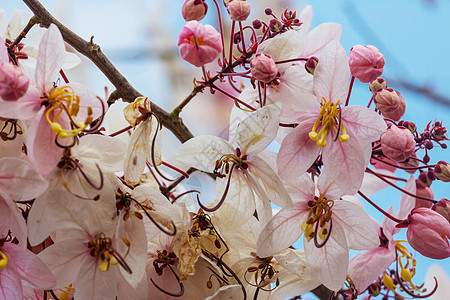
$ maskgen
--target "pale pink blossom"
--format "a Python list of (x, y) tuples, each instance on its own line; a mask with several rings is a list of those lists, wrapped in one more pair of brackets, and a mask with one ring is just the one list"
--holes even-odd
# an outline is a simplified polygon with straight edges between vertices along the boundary
[(396, 110), (399, 106), (401, 101), (399, 95), (393, 89), (389, 88), (381, 88), (381, 90), (379, 89), (375, 92), (374, 97), (374, 101), (376, 108), (382, 112), (383, 113), (388, 112), (386, 113), (390, 113)]
[(230, 15), (230, 17), (233, 21), (237, 21), (240, 22), (245, 21), (248, 17), (251, 11), (251, 8), (249, 3), (245, 0), (232, 0), (228, 3), (227, 8), (227, 10)]
[(196, 66), (200, 67), (215, 60), (222, 50), (221, 36), (211, 25), (203, 25), (194, 20), (188, 22), (182, 29), (179, 35), (178, 42), (179, 51), (183, 59)]
[(315, 185), (306, 174), (287, 184), (287, 188), (290, 193), (294, 203), (293, 207), (281, 209), (267, 224), (261, 233), (258, 240), (257, 255), (262, 258), (279, 253), (291, 245), (304, 234), (304, 246), (307, 260), (312, 273), (328, 288), (335, 291), (341, 288), (347, 275), (348, 253), (349, 249), (359, 250), (374, 249), (378, 244), (378, 237), (375, 226), (370, 222), (367, 213), (358, 205), (350, 201), (340, 199), (343, 193), (324, 173), (318, 178), (317, 187), (319, 193), (316, 197)]
[(272, 81), (276, 77), (278, 73), (278, 69), (274, 61), (268, 55), (262, 54), (256, 54), (254, 58), (251, 60), (250, 64), (252, 76), (256, 79), (265, 83)]
[(355, 194), (361, 184), (363, 175), (371, 150), (370, 143), (378, 140), (387, 127), (383, 119), (374, 111), (362, 106), (341, 106), (347, 97), (349, 84), (350, 74), (347, 57), (344, 49), (338, 42), (332, 41), (325, 47), (314, 75), (314, 89), (316, 96), (310, 95), (304, 96), (297, 109), (299, 113), (295, 122), (297, 126), (286, 136), (282, 142), (277, 161), (280, 176), (285, 179), (297, 177), (307, 170), (314, 162), (321, 152), (324, 165), (323, 172), (334, 174), (335, 182), (346, 194)]
[(406, 105), (405, 100), (401, 94), (397, 91), (395, 91), (398, 96), (400, 101), (398, 107), (394, 110), (391, 112), (382, 112), (383, 116), (384, 116), (393, 120), (396, 121), (400, 120), (400, 119), (404, 114), (406, 110)]
[(9, 63), (6, 63), (1, 66), (0, 64), (0, 99), (7, 101), (14, 101), (18, 99), (24, 95), (28, 88), (29, 83), (29, 79), (18, 67), (13, 65)]
[(351, 73), (355, 77), (360, 81), (364, 83), (368, 83), (374, 80), (383, 73), (383, 68), (385, 64), (384, 56), (380, 52), (377, 48), (371, 45), (365, 46), (360, 45), (356, 45), (350, 50), (349, 57), (349, 62)]

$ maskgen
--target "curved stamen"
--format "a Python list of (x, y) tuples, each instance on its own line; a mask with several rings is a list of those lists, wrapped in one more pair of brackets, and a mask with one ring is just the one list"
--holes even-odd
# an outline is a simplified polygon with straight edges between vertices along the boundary
[(232, 172), (235, 166), (234, 162), (230, 170), (229, 177), (228, 177), (226, 186), (223, 194), (222, 197), (217, 205), (211, 208), (209, 208), (202, 204), (200, 200), (198, 194), (197, 197), (198, 203), (201, 208), (205, 211), (209, 212), (213, 212), (220, 208), (224, 202), (229, 190)]
[[(74, 147), (78, 142), (78, 137), (76, 136), (72, 136), (73, 138), (73, 142), (71, 144), (67, 145), (63, 145), (58, 142), (58, 140), (60, 133), (57, 133), (55, 137), (55, 144), (59, 147), (64, 149), (68, 149)], [(61, 137), (64, 138), (66, 137)]]
[(76, 161), (74, 161), (77, 167), (81, 174), (90, 186), (96, 190), (100, 190), (103, 188), (104, 182), (103, 174), (98, 164), (96, 162), (95, 164), (98, 171), (100, 175), (100, 183), (98, 187), (90, 180), (80, 166)]
[(177, 231), (176, 227), (172, 219), (171, 221), (170, 221), (174, 229), (173, 228), (173, 232), (168, 231), (168, 230), (154, 220), (152, 216), (148, 213), (144, 206), (138, 201), (135, 199), (130, 197), (144, 212), (154, 225), (165, 234), (171, 236), (175, 236)]
[(174, 204), (178, 199), (187, 194), (192, 193), (196, 193), (200, 194), (200, 191), (196, 190), (189, 190), (187, 191), (182, 193), (177, 196), (173, 199), (172, 199), (171, 203)]
[(125, 261), (116, 251), (113, 251), (111, 255), (115, 258), (120, 265), (121, 266), (125, 269), (125, 271), (129, 273), (130, 274), (132, 274), (132, 271), (128, 264)]
[(151, 281), (156, 288), (162, 292), (170, 296), (175, 297), (181, 297), (184, 293), (184, 287), (182, 283), (181, 284), (180, 279), (179, 277), (173, 269), (171, 265), (168, 265), (168, 266), (175, 277), (180, 288), (180, 291), (177, 293), (168, 292), (159, 286), (154, 282), (152, 278), (150, 278)]
[(314, 236), (314, 243), (317, 248), (321, 248), (324, 247), (328, 240), (331, 234), (332, 230), (332, 218), (330, 218), (330, 227), (328, 232), (326, 236), (324, 241), (321, 243), (319, 243), (317, 238), (318, 232), (318, 226), (320, 222), (319, 221), (319, 220), (316, 222)]
[(155, 145), (157, 136), (159, 131), (161, 127), (161, 124), (159, 119), (155, 114), (151, 113), (152, 117), (155, 117), (157, 122), (157, 127), (155, 131), (155, 134), (152, 139), (151, 152), (151, 157), (153, 166), (158, 175), (162, 177), (164, 179), (168, 181), (175, 181), (175, 179), (171, 179), (162, 174), (158, 169), (157, 166), (155, 159)]
[[(101, 98), (97, 96), (96, 98), (99, 100), (102, 106), (102, 113), (97, 119), (90, 123), (91, 127), (92, 128), (86, 129), (84, 129), (83, 132), (90, 133), (97, 132), (103, 122), (105, 116), (106, 110), (105, 105)], [(94, 126), (91, 125), (95, 122)]]
[(72, 195), (80, 199), (85, 200), (92, 200), (97, 201), (100, 197), (100, 195), (97, 195), (92, 198), (82, 196), (76, 193), (71, 190), (67, 181), (65, 178), (63, 170), (62, 169), (60, 173), (63, 181), (63, 185), (66, 190)]

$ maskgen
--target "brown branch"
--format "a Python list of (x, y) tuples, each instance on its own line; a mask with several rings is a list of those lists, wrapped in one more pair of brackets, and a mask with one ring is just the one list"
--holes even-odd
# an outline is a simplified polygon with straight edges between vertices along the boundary
[[(51, 15), (41, 4), (38, 0), (22, 0), (30, 9), (34, 13), (35, 17), (43, 27), (48, 27), (52, 22), (59, 28), (64, 40), (82, 54), (91, 60), (116, 88), (116, 95), (120, 95), (124, 101), (131, 102), (141, 95), (114, 66), (102, 52), (99, 45), (93, 43), (92, 38), (90, 42), (83, 39), (71, 31)], [(151, 109), (153, 113), (159, 117), (163, 125), (167, 128), (183, 143), (194, 136), (180, 118), (174, 114), (168, 113), (151, 101)]]

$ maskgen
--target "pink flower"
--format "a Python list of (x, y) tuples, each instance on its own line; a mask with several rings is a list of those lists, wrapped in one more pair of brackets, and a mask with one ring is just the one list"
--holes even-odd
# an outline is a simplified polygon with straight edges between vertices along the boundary
[(404, 161), (411, 156), (414, 152), (416, 144), (414, 137), (410, 131), (402, 126), (398, 127), (394, 125), (391, 125), (386, 132), (381, 135), (381, 147), (384, 155), (389, 158), (395, 161), (400, 162)]
[(384, 57), (377, 48), (371, 45), (366, 46), (356, 45), (350, 50), (349, 57), (349, 61), (351, 73), (354, 77), (358, 78), (362, 83), (368, 83), (374, 80), (382, 74), (385, 62)]
[(8, 101), (13, 101), (18, 99), (24, 95), (28, 88), (29, 82), (29, 78), (24, 74), (22, 72), (19, 67), (13, 65), (9, 63), (6, 63), (0, 66), (0, 99)]
[(406, 221), (397, 225), (398, 228), (407, 227), (407, 239), (412, 248), (413, 248), (424, 256), (435, 259), (444, 259), (450, 256), (450, 247), (448, 239), (450, 238), (450, 223), (442, 215), (428, 208), (414, 208)]
[(229, 13), (232, 20), (241, 22), (246, 20), (251, 12), (251, 8), (249, 3), (245, 0), (231, 0), (228, 5), (227, 8), (228, 13)]
[(196, 66), (200, 67), (215, 60), (222, 50), (221, 36), (212, 26), (208, 25), (203, 26), (203, 25), (194, 20), (188, 22), (182, 29), (179, 35), (178, 44), (180, 53), (183, 59)]
[(263, 54), (258, 53), (251, 61), (250, 63), (252, 76), (256, 79), (263, 82), (267, 83), (271, 81), (276, 77), (278, 73), (278, 69), (275, 63), (270, 56)]
[(186, 22), (194, 20), (199, 21), (203, 19), (206, 15), (208, 8), (208, 6), (204, 0), (186, 0), (183, 5), (182, 8), (182, 15)]
[(362, 106), (349, 106), (341, 107), (341, 102), (347, 98), (349, 85), (350, 73), (347, 57), (344, 48), (336, 41), (331, 41), (323, 50), (314, 74), (313, 85), (316, 96), (305, 94), (298, 106), (299, 115), (295, 121), (298, 125), (283, 140), (277, 159), (280, 176), (284, 178), (294, 178), (300, 175), (310, 167), (321, 152), (324, 165), (323, 172), (329, 172), (334, 174), (336, 184), (347, 194), (355, 194), (361, 185), (364, 171), (367, 164), (366, 158), (370, 150), (368, 146), (371, 142), (378, 140), (380, 136), (386, 129), (386, 125), (383, 119), (374, 111)]
[[(375, 92), (374, 97), (374, 102), (376, 106), (376, 108), (382, 112), (383, 113), (390, 113), (396, 110), (399, 106), (401, 101), (398, 93), (392, 89), (390, 88), (382, 88), (381, 90), (379, 89)], [(373, 81), (376, 82), (378, 81)]]

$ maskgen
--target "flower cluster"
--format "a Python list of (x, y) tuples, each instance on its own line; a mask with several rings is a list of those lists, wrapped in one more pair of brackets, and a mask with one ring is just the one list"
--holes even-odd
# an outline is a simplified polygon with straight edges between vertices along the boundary
[[(35, 15), (16, 11), (8, 28), (11, 35), (0, 41), (0, 211), (0, 296), (6, 299), (283, 299), (298, 297), (322, 285), (332, 295), (355, 299), (362, 294), (369, 297), (424, 297), (435, 293), (438, 282), (431, 291), (413, 281), (417, 262), (410, 248), (431, 259), (450, 258), (450, 202), (446, 199), (435, 201), (431, 185), (435, 181), (450, 182), (450, 165), (442, 160), (432, 166), (430, 154), (434, 147), (446, 148), (447, 134), (443, 121), (430, 122), (421, 133), (412, 121), (400, 120), (405, 111), (405, 99), (380, 77), (386, 62), (380, 51), (373, 46), (355, 45), (348, 54), (340, 42), (341, 24), (324, 23), (311, 30), (312, 9), (309, 5), (299, 13), (285, 9), (279, 16), (269, 7), (264, 11), (266, 19), (256, 19), (245, 25), (251, 14), (251, 0), (225, 0), (222, 14), (217, 0), (186, 0), (179, 9), (187, 22), (179, 34), (178, 45), (182, 59), (201, 69), (203, 78), (194, 80), (194, 90), (172, 113), (166, 113), (147, 98), (127, 89), (129, 82), (121, 81), (106, 101), (86, 86), (70, 81), (64, 71), (79, 64), (79, 58), (65, 51), (65, 41), (92, 59), (101, 55), (93, 41), (86, 42), (89, 51), (81, 51), (80, 39), (57, 22), (48, 22), (42, 7), (30, 6)], [(191, 99), (208, 88), (234, 101), (227, 139), (211, 135), (193, 136), (178, 116)], [(129, 126), (112, 133), (106, 129), (105, 115), (119, 97), (130, 103), (122, 110)], [(368, 197), (389, 186), (402, 191), (398, 213), (391, 207), (383, 209)], [(214, 181), (211, 195), (188, 187), (184, 180), (200, 172), (206, 173)], [(373, 92), (367, 106), (351, 105), (352, 88), (356, 78)], [(161, 133), (163, 126), (171, 130), (183, 143), (167, 161)], [(40, 41), (32, 63), (27, 38), (36, 24), (51, 25), (40, 31)], [(386, 216), (382, 225), (373, 220), (364, 209), (361, 199)], [(199, 23), (207, 14), (218, 12), (219, 29)], [(225, 16), (230, 20), (231, 36), (227, 39), (223, 30)], [(407, 242), (394, 237), (406, 228)], [(274, 143), (281, 145), (276, 153), (267, 150)], [(350, 260), (349, 250), (361, 251)], [(227, 92), (225, 84), (240, 94)], [(115, 68), (108, 78), (114, 78), (118, 72)], [(233, 84), (241, 79), (241, 88)]]

